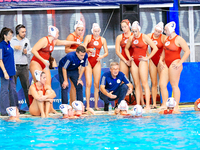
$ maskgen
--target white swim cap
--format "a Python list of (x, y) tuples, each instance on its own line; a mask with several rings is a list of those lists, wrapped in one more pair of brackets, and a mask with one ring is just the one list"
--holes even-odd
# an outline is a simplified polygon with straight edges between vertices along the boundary
[(42, 71), (36, 70), (35, 70), (34, 74), (37, 81), (40, 81), (40, 79)]
[(168, 107), (172, 107), (172, 108), (176, 106), (176, 104), (177, 104), (175, 99), (172, 97), (168, 98), (168, 99), (166, 103), (167, 108)]
[(17, 111), (17, 107), (10, 107), (6, 108), (6, 110), (9, 116), (17, 117), (16, 116), (17, 114), (16, 109)]
[(76, 30), (76, 28), (80, 27), (84, 27), (83, 22), (80, 20), (76, 21), (76, 22), (74, 26), (74, 30)]
[(59, 107), (62, 113), (68, 115), (68, 110), (73, 108), (69, 105), (67, 104), (61, 104)]
[(57, 34), (59, 30), (54, 26), (48, 26), (48, 35), (53, 36), (55, 38), (56, 38), (56, 34)]
[(81, 101), (77, 101), (77, 100), (73, 102), (72, 105), (72, 106), (76, 111), (81, 110), (82, 111), (83, 110), (82, 106), (82, 102)]
[(135, 116), (142, 116), (142, 109), (141, 105), (135, 105), (132, 111), (131, 112), (132, 115)]
[(122, 100), (118, 106), (118, 107), (120, 110), (124, 110), (128, 111), (128, 107), (129, 109), (127, 102), (124, 100)]
[(159, 22), (155, 27), (155, 29), (157, 29), (161, 31), (162, 32), (163, 32), (164, 24), (163, 22)]
[(132, 24), (132, 25), (131, 29), (135, 28), (139, 30), (140, 32), (141, 28), (138, 21), (134, 21)]
[(169, 30), (170, 34), (175, 31), (176, 25), (177, 24), (173, 21), (170, 22), (164, 26), (167, 27)]
[(100, 24), (94, 23), (93, 24), (91, 31), (93, 34), (93, 30), (96, 29), (100, 29), (100, 33), (101, 31), (101, 29), (99, 25)]

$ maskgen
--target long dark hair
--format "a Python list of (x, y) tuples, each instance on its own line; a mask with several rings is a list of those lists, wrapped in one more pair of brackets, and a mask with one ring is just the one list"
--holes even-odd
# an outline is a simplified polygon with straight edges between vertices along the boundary
[(5, 34), (7, 36), (9, 32), (13, 34), (13, 31), (9, 28), (6, 27), (2, 28), (2, 29), (0, 33), (0, 41), (1, 43), (4, 39), (5, 41), (4, 36)]

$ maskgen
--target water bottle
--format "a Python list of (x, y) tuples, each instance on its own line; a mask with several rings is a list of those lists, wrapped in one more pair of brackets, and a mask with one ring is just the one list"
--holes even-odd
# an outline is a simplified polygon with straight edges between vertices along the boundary
[(112, 106), (110, 102), (109, 107), (109, 112), (113, 111), (112, 110)]
[(95, 57), (96, 51), (96, 49), (94, 48), (91, 56), (94, 57)]
[(103, 64), (103, 68), (106, 68), (107, 67), (105, 61)]

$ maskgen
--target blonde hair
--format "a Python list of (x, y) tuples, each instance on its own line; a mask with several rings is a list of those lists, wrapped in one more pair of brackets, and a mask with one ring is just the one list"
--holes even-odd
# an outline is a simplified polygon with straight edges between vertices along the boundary
[(113, 65), (114, 66), (118, 65), (119, 67), (119, 63), (117, 62), (111, 62), (110, 65), (110, 69)]

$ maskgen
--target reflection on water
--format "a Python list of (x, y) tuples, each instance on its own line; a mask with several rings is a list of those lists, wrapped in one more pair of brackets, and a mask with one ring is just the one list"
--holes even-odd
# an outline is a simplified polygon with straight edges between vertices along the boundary
[(0, 139), (4, 139), (0, 144), (0, 149), (9, 149), (19, 147), (22, 149), (26, 149), (29, 147), (33, 149), (74, 149), (72, 150), (81, 149), (135, 149), (168, 149), (170, 146), (170, 149), (191, 149), (196, 148), (200, 145), (198, 141), (200, 134), (199, 128), (200, 124), (199, 118), (200, 114), (194, 113), (194, 111), (189, 111), (179, 115), (166, 115), (150, 114), (151, 118), (139, 118), (135, 119), (118, 117), (119, 116), (95, 116), (78, 119), (60, 119), (50, 118), (46, 119), (36, 118), (22, 118), (23, 122), (19, 123), (8, 122), (1, 120), (0, 123)]

